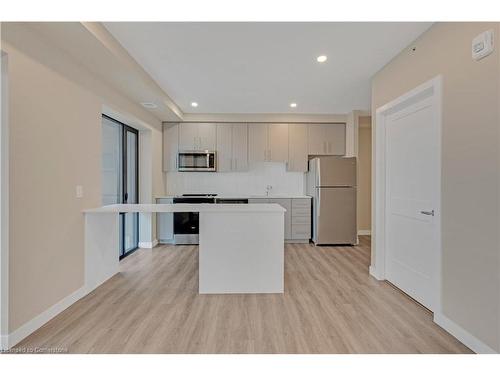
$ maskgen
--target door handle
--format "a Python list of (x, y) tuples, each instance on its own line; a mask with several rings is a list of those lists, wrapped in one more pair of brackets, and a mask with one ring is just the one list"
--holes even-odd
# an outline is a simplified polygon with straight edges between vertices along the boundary
[(124, 203), (128, 203), (128, 193), (125, 193), (124, 198)]
[(430, 210), (432, 211), (420, 211), (421, 214), (429, 216), (434, 216), (434, 210)]

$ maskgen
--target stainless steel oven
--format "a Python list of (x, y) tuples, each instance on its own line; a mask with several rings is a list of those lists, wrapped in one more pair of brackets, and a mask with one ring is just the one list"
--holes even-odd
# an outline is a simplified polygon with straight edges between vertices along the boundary
[(216, 172), (216, 151), (179, 151), (178, 154), (178, 171), (183, 172)]
[[(174, 212), (174, 244), (199, 244), (199, 212)], [(216, 194), (185, 194), (182, 196), (173, 198), (173, 203), (176, 204), (189, 203), (215, 203), (215, 198)]]

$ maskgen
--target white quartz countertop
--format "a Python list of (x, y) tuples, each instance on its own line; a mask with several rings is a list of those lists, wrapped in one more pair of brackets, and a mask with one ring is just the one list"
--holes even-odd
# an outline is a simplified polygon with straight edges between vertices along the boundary
[[(268, 195), (247, 195), (243, 194), (239, 195), (221, 194), (217, 194), (214, 198), (227, 199), (305, 199), (311, 199), (311, 196), (303, 195), (277, 194)], [(170, 199), (175, 197), (179, 197), (182, 195), (166, 195), (164, 196), (157, 196), (156, 199)]]
[(121, 204), (109, 205), (96, 208), (83, 210), (84, 213), (121, 213), (119, 212), (144, 213), (173, 212), (263, 212), (285, 212), (286, 210), (278, 204), (213, 204), (209, 203), (189, 204), (179, 203), (181, 204)]

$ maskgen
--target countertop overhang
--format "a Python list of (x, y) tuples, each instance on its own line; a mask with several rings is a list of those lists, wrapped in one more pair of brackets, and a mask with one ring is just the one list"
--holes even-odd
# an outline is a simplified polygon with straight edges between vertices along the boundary
[[(218, 194), (213, 198), (226, 199), (311, 199), (311, 196), (303, 195), (283, 194), (261, 195), (247, 195), (243, 194), (239, 195), (221, 194)], [(169, 199), (178, 197), (182, 197), (182, 195), (165, 195), (163, 196), (156, 196), (155, 199)]]
[(88, 209), (83, 210), (83, 213), (150, 213), (173, 212), (243, 212), (287, 212), (281, 205), (271, 203), (267, 204), (221, 204), (205, 203), (193, 204), (177, 203), (175, 204), (117, 204), (104, 206), (96, 208)]

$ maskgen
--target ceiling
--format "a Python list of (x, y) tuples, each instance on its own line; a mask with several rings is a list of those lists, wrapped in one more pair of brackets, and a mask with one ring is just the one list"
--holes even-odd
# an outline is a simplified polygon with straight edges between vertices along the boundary
[[(326, 114), (346, 113), (355, 109), (366, 110), (370, 109), (371, 77), (397, 54), (430, 27), (432, 23), (389, 23), (357, 22), (331, 23), (222, 23), (108, 22), (103, 25), (185, 113), (293, 113)], [(318, 55), (328, 55), (328, 60), (321, 64), (316, 61)], [(196, 109), (189, 104), (193, 101), (199, 104)], [(298, 103), (296, 108), (290, 108), (290, 102)]]

